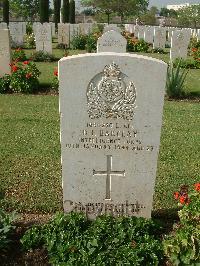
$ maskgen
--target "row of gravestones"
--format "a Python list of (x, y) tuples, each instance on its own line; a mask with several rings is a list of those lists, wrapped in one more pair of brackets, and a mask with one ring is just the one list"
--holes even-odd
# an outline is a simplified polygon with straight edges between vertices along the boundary
[(170, 57), (171, 61), (172, 61), (177, 58), (187, 58), (187, 52), (191, 37), (196, 36), (199, 41), (200, 39), (200, 30), (196, 30), (196, 34), (193, 29), (188, 29), (182, 28), (184, 29), (162, 27), (144, 26), (127, 24), (126, 26), (126, 30), (131, 33), (135, 33), (134, 34), (138, 39), (142, 39), (147, 42), (149, 43), (153, 43), (153, 48), (155, 49), (159, 48), (160, 49), (164, 49), (167, 43), (170, 47)]
[[(115, 30), (111, 30), (111, 26), (109, 26), (104, 29), (104, 34), (98, 39), (97, 44), (97, 52), (109, 52), (126, 53), (127, 41), (121, 34), (121, 30), (119, 28), (115, 28)], [(187, 57), (187, 50), (190, 39), (190, 35), (188, 29), (187, 31), (183, 29), (184, 30), (176, 30), (172, 32), (172, 46), (170, 51), (170, 55), (171, 61), (175, 60), (177, 58), (183, 58)], [(50, 53), (52, 52), (51, 24), (47, 23), (42, 24), (38, 24), (35, 28), (36, 48), (37, 51), (46, 51)], [(9, 30), (0, 30), (0, 37), (1, 43), (0, 47), (1, 51), (0, 55), (1, 61), (6, 60), (7, 64), (2, 63), (2, 66), (7, 66), (2, 73), (8, 73), (10, 59)], [(64, 30), (67, 24), (59, 24), (59, 30), (64, 26)], [(77, 32), (73, 31), (73, 35), (78, 34)], [(4, 50), (8, 52), (4, 53)], [(9, 56), (6, 54), (9, 53)]]

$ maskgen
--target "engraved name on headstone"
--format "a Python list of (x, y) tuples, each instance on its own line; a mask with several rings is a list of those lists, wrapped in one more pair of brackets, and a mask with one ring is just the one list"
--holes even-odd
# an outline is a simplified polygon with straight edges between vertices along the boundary
[(97, 44), (97, 52), (112, 52), (125, 53), (126, 51), (127, 41), (120, 33), (113, 30), (106, 32), (98, 39)]
[(8, 29), (0, 29), (0, 77), (6, 74), (10, 74), (11, 72), (10, 64), (11, 62), (11, 55), (10, 38), (10, 33)]
[(100, 53), (96, 54), (87, 54), (64, 58), (59, 61), (59, 76), (60, 86), (59, 90), (60, 100), (61, 134), (63, 194), (65, 212), (84, 212), (88, 218), (93, 219), (102, 214), (109, 214), (115, 216), (136, 216), (149, 218), (151, 214), (160, 138), (165, 89), (167, 66), (164, 62), (147, 57), (124, 53)]

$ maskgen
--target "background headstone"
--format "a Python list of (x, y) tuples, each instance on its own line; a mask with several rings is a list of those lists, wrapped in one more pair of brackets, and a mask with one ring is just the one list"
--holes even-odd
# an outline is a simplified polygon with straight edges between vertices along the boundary
[(97, 44), (97, 52), (112, 52), (125, 53), (126, 51), (127, 41), (120, 33), (113, 30), (106, 32), (98, 39)]
[(60, 87), (59, 91), (60, 101), (61, 133), (62, 167), (64, 207), (65, 212), (84, 212), (90, 219), (102, 214), (109, 214), (115, 216), (136, 216), (149, 218), (151, 214), (159, 148), (166, 79), (167, 64), (161, 61), (143, 56), (117, 53), (99, 53), (74, 56), (59, 60), (59, 75)]
[(7, 28), (7, 23), (1, 22), (0, 25), (0, 29), (7, 29), (8, 27)]
[(24, 28), (22, 23), (18, 22), (10, 22), (9, 25), (10, 33), (12, 42), (12, 46), (16, 47), (19, 46), (23, 46), (24, 36)]
[(187, 51), (189, 44), (191, 35), (191, 31), (189, 30), (184, 29), (182, 30), (176, 30), (172, 32), (171, 46), (170, 53), (170, 60), (173, 61), (177, 58), (181, 58), (186, 59), (187, 57)]
[(154, 38), (154, 27), (150, 26), (145, 26), (144, 33), (144, 41), (148, 43), (151, 43), (152, 45)]
[(36, 33), (35, 37), (36, 41), (36, 51), (42, 51), (50, 53), (52, 53), (52, 40), (51, 29), (51, 25), (49, 23), (46, 23), (42, 24), (38, 24), (36, 27)]
[(145, 30), (145, 26), (140, 25), (139, 27), (138, 38), (139, 40), (143, 40), (142, 39), (144, 40), (144, 34)]
[(80, 31), (79, 26), (79, 24), (70, 24), (70, 43), (72, 41), (75, 36), (79, 36)]
[(153, 49), (157, 49), (158, 48), (163, 49), (165, 48), (166, 40), (166, 28), (160, 27), (154, 27), (154, 38)]
[(103, 33), (105, 33), (109, 31), (113, 30), (119, 33), (121, 33), (121, 29), (115, 24), (108, 24), (110, 25), (106, 25), (104, 28)]
[(10, 33), (8, 29), (0, 29), (0, 77), (1, 77), (6, 74), (10, 74), (11, 73), (11, 69), (10, 65), (11, 61), (11, 55), (10, 38)]
[(70, 35), (69, 37), (70, 31), (70, 24), (68, 23), (59, 23), (58, 26), (58, 44), (63, 44), (68, 46), (69, 48), (70, 40)]
[(91, 34), (94, 26), (94, 23), (80, 23), (79, 26), (80, 30), (80, 34), (87, 35)]

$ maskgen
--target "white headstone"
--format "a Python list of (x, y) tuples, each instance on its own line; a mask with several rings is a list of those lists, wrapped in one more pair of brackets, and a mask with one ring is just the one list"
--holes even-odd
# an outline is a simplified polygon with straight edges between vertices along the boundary
[(198, 29), (197, 34), (197, 40), (200, 41), (200, 29)]
[(81, 23), (79, 24), (80, 30), (80, 34), (86, 35), (91, 34), (94, 26), (94, 23)]
[(36, 33), (35, 37), (36, 43), (36, 51), (42, 51), (50, 53), (52, 53), (52, 40), (51, 29), (51, 25), (49, 23), (46, 23), (42, 24), (38, 24), (36, 27)]
[(125, 53), (126, 51), (127, 41), (120, 33), (113, 30), (106, 32), (98, 39), (97, 44), (97, 52), (112, 52)]
[(136, 216), (149, 218), (151, 214), (159, 148), (166, 79), (167, 64), (161, 61), (147, 57), (131, 54), (109, 53), (99, 53), (74, 56), (59, 60), (60, 102), (61, 132), (62, 167), (64, 208), (65, 212), (84, 212), (91, 219), (102, 214), (110, 214), (114, 216)]
[(8, 27), (7, 28), (7, 23), (1, 22), (0, 25), (0, 29), (7, 29)]
[(12, 46), (23, 46), (24, 34), (24, 28), (22, 23), (18, 22), (10, 22), (9, 25), (10, 33), (12, 41)]
[(121, 29), (115, 24), (108, 24), (110, 25), (106, 25), (104, 28), (103, 33), (105, 33), (109, 31), (113, 30), (119, 33), (121, 33)]
[(10, 38), (10, 33), (8, 29), (0, 29), (0, 77), (6, 74), (10, 74), (11, 72), (10, 64), (11, 62), (11, 55)]
[(170, 53), (170, 60), (173, 61), (177, 58), (181, 58), (186, 59), (187, 57), (187, 50), (189, 45), (191, 34), (191, 32), (192, 31), (183, 29), (184, 30), (176, 30), (172, 32), (171, 46)]
[(70, 42), (70, 24), (68, 23), (59, 23), (58, 26), (58, 44), (64, 44), (68, 46), (69, 46)]
[(139, 27), (138, 25), (139, 30), (138, 35), (138, 39), (141, 40), (143, 39), (144, 41), (144, 38), (145, 26), (140, 25)]
[(72, 41), (73, 37), (78, 36), (79, 36), (80, 31), (79, 26), (79, 24), (70, 24), (70, 41)]
[(145, 42), (149, 43), (153, 43), (154, 37), (154, 27), (150, 26), (145, 26), (144, 33), (144, 38)]
[(134, 35), (137, 39), (139, 36), (139, 28), (140, 26), (139, 25), (135, 25), (134, 30)]
[(166, 40), (166, 28), (160, 27), (155, 27), (154, 30), (154, 38), (153, 49), (154, 49), (158, 48), (163, 49), (165, 48)]
[(51, 29), (52, 37), (55, 37), (56, 36), (55, 23), (51, 22), (50, 21)]
[(167, 42), (166, 42), (171, 48), (171, 44), (172, 32), (176, 29), (174, 27), (168, 27), (167, 30)]

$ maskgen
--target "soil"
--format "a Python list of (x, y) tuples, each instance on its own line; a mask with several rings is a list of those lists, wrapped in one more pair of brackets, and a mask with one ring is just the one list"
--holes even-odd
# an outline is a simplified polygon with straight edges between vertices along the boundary
[(25, 252), (23, 251), (21, 246), (20, 239), (26, 231), (34, 225), (41, 225), (49, 221), (52, 217), (52, 215), (48, 215), (26, 214), (21, 214), (17, 219), (15, 223), (16, 227), (15, 233), (12, 237), (12, 244), (10, 248), (6, 253), (2, 254), (0, 254), (0, 265), (3, 266), (45, 266), (50, 265), (48, 262), (48, 256), (47, 251), (43, 248), (33, 250), (35, 251)]

